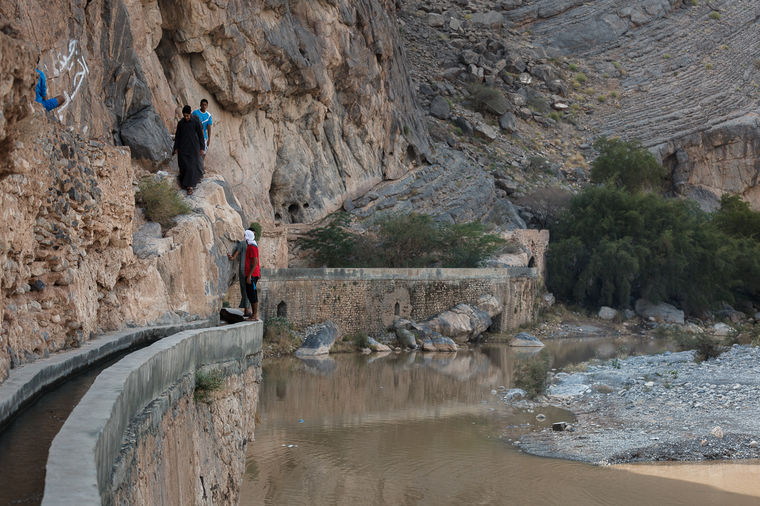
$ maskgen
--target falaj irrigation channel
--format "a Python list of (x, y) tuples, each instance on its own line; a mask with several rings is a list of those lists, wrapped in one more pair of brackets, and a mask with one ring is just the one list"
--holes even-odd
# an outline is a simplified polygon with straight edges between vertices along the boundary
[[(756, 461), (598, 466), (567, 460), (538, 457), (524, 453), (517, 443), (522, 435), (547, 428), (557, 421), (575, 422), (571, 412), (548, 406), (508, 405), (502, 395), (513, 383), (516, 368), (528, 358), (531, 352), (501, 344), (486, 344), (452, 354), (406, 352), (381, 355), (340, 354), (310, 359), (284, 358), (264, 360), (255, 439), (249, 445), (240, 501), (241, 505), (284, 504), (760, 504), (760, 469)], [(34, 435), (59, 424), (97, 374), (90, 371), (49, 392), (14, 420), (0, 436), (0, 467), (3, 477), (0, 499), (1, 504), (37, 504), (41, 499), (46, 450), (40, 451)], [(623, 345), (631, 354), (652, 354), (666, 351), (665, 342), (643, 339), (580, 338), (548, 341), (545, 351), (556, 369), (592, 358), (610, 359)]]

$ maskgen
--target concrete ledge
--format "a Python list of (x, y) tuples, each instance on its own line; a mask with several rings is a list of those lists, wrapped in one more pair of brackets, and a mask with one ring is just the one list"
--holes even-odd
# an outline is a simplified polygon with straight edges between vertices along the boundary
[(46, 468), (47, 472), (43, 501), (44, 505), (100, 504), (107, 501), (105, 497), (114, 463), (118, 455), (123, 435), (131, 420), (151, 402), (186, 374), (193, 373), (201, 366), (246, 357), (260, 352), (262, 344), (263, 322), (245, 322), (236, 325), (197, 330), (189, 330), (165, 338), (148, 347), (134, 352), (101, 373), (73, 411), (52, 443)]
[(502, 268), (299, 268), (277, 269), (262, 269), (262, 282), (269, 280), (313, 280), (317, 279), (346, 280), (358, 279), (365, 280), (446, 280), (471, 279), (487, 279), (509, 277), (516, 278), (538, 278), (538, 269), (533, 267), (514, 267)]
[(32, 400), (45, 389), (109, 356), (138, 344), (158, 339), (184, 330), (201, 328), (210, 325), (207, 320), (182, 324), (150, 327), (132, 328), (103, 335), (88, 341), (78, 348), (56, 353), (47, 358), (12, 369), (8, 378), (0, 386), (0, 428), (28, 402)]

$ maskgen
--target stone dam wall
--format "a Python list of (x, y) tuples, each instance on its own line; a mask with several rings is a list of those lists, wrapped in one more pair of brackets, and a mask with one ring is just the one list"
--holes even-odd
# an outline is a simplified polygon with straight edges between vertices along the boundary
[(480, 296), (486, 294), (493, 295), (503, 307), (503, 312), (495, 317), (491, 330), (505, 330), (533, 321), (536, 313), (535, 302), (541, 286), (537, 268), (511, 267), (479, 269), (382, 269), (378, 268), (264, 269), (259, 283), (260, 297), (260, 315), (264, 320), (277, 316), (286, 317), (297, 329), (328, 320), (335, 321), (343, 335), (358, 332), (381, 333), (391, 326), (397, 317), (421, 321), (461, 303), (475, 303)]
[[(43, 504), (233, 504), (238, 502), (247, 442), (252, 439), (261, 373), (262, 322), (248, 322), (230, 326), (181, 332), (131, 354), (101, 373), (69, 417), (52, 444), (48, 460)], [(196, 376), (205, 373), (219, 376), (222, 384), (204, 391), (196, 391)]]

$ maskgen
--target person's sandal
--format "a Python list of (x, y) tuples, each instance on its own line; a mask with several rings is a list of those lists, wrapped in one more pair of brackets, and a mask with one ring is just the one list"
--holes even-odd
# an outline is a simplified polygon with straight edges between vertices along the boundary
[(193, 188), (189, 187), (187, 190), (187, 195), (192, 195), (193, 193)]

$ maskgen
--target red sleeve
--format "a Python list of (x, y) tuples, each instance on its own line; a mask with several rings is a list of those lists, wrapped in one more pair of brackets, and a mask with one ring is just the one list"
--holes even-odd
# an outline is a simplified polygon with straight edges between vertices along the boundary
[(251, 273), (251, 269), (254, 263), (253, 260), (255, 254), (254, 249), (251, 245), (248, 245), (246, 249), (245, 256), (245, 267), (244, 272), (246, 279)]

